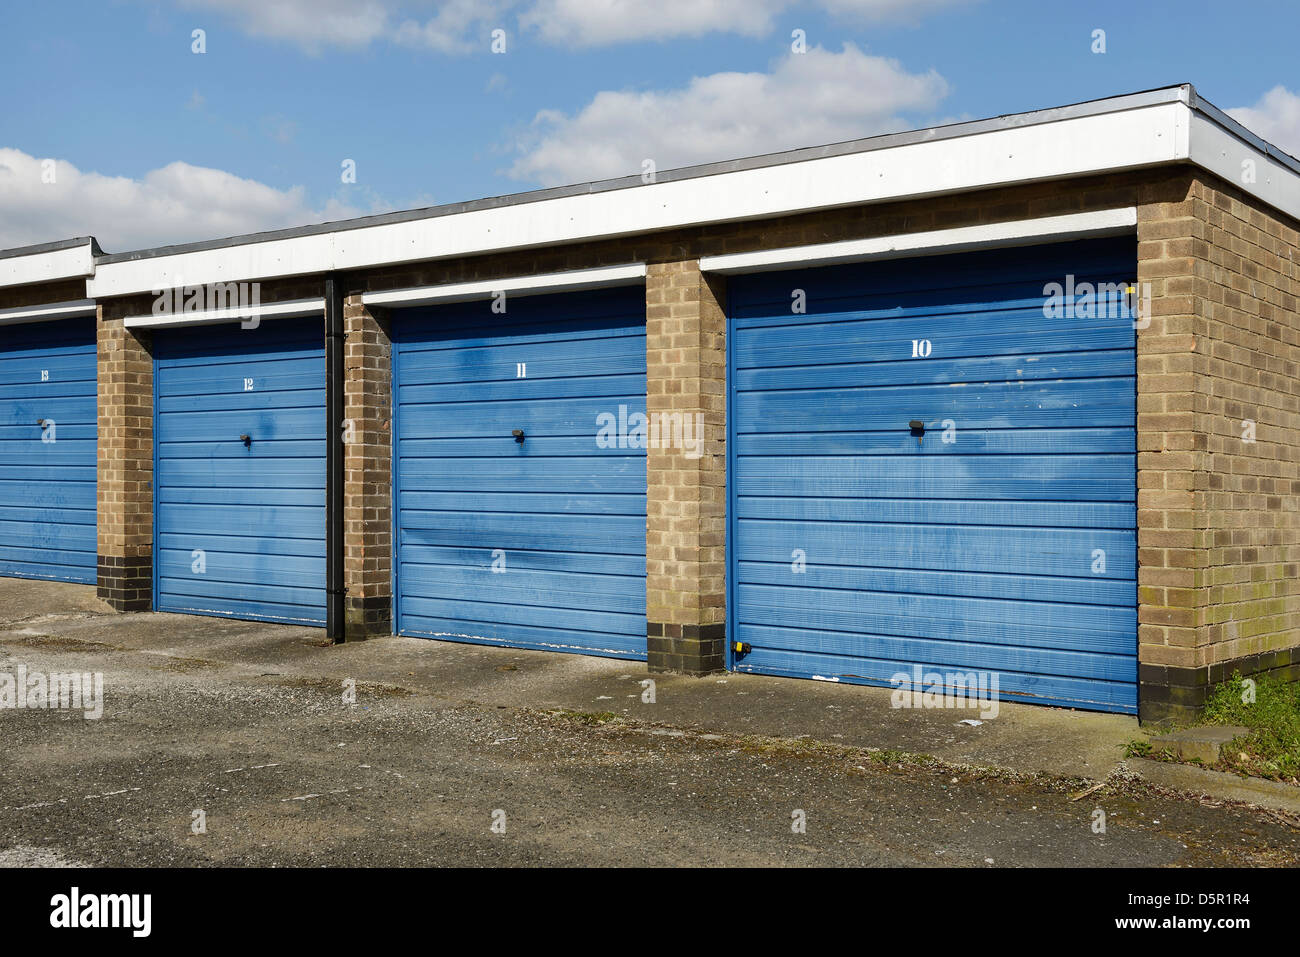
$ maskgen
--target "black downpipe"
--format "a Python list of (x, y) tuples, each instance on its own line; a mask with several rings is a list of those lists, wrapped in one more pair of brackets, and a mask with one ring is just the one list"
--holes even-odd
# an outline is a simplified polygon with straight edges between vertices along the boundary
[(344, 452), (343, 429), (344, 403), (344, 354), (345, 342), (342, 286), (338, 276), (331, 274), (326, 277), (324, 290), (327, 376), (326, 389), (327, 421), (327, 558), (327, 638), (336, 644), (345, 641), (344, 528)]

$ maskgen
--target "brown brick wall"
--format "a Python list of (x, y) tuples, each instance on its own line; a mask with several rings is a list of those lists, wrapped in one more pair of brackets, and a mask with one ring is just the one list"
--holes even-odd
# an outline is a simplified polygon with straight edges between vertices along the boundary
[[(1205, 277), (1204, 347), (1195, 349), (1202, 385), (1202, 431), (1205, 435), (1206, 487), (1197, 492), (1207, 534), (1204, 636), (1206, 664), (1212, 665), (1300, 646), (1300, 311), (1300, 234), (1295, 223), (1266, 211), (1230, 186), (1201, 181), (1194, 200), (1198, 217), (1204, 219), (1208, 249), (1199, 265)], [(1246, 441), (1248, 426), (1253, 423), (1255, 441)]]
[(105, 306), (100, 305), (97, 333), (98, 369), (97, 530), (98, 595), (119, 611), (147, 610), (152, 604), (153, 365), (146, 341), (125, 328), (122, 318), (108, 318)]
[(84, 279), (71, 279), (52, 282), (31, 284), (20, 286), (0, 288), (0, 309), (15, 308), (61, 302), (76, 301), (86, 299), (86, 283)]
[(345, 299), (344, 400), (345, 439), (344, 538), (345, 628), (347, 640), (392, 634), (391, 557), (392, 551), (391, 522), (391, 344), (386, 320), (374, 315), (361, 301), (360, 293)]
[(646, 285), (647, 410), (650, 416), (679, 415), (703, 425), (702, 455), (668, 442), (647, 450), (647, 584), (648, 660), (651, 671), (679, 671), (702, 674), (724, 669), (726, 470), (725, 306), (722, 279), (703, 276), (696, 260), (656, 263), (648, 266)]
[[(1181, 201), (1144, 208), (1139, 228), (1140, 279), (1153, 283), (1161, 308), (1150, 329), (1139, 333), (1139, 510), (1141, 708), (1144, 721), (1189, 717), (1204, 701), (1208, 689), (1234, 672), (1300, 674), (1300, 385), (1300, 323), (1296, 299), (1300, 286), (1300, 238), (1296, 225), (1210, 175), (1187, 173)], [(1246, 439), (1252, 422), (1255, 441)]]

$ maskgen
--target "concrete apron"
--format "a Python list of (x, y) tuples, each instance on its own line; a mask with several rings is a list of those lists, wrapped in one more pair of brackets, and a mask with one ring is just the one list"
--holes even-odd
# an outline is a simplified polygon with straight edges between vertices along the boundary
[[(496, 706), (612, 713), (631, 720), (705, 732), (807, 739), (836, 745), (928, 755), (947, 763), (1101, 781), (1113, 775), (1139, 776), (1160, 787), (1300, 813), (1300, 788), (1184, 766), (1123, 757), (1126, 744), (1144, 736), (1134, 717), (1001, 702), (996, 717), (982, 717), (978, 708), (894, 708), (890, 689), (730, 673), (703, 678), (647, 673), (645, 663), (398, 637), (330, 646), (322, 629), (159, 613), (114, 614), (88, 586), (0, 578), (0, 643), (41, 635), (105, 645), (107, 649), (219, 662), (250, 676), (275, 674), (392, 685), (448, 701)], [(654, 702), (647, 701), (643, 681), (653, 677)]]

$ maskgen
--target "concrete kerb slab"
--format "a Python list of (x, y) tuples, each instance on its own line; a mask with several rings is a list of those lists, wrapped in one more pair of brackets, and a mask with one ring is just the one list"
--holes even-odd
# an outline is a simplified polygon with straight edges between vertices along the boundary
[(1300, 816), (1300, 788), (1280, 782), (1241, 776), (1225, 772), (1183, 764), (1145, 759), (1127, 761), (1127, 766), (1145, 781), (1158, 787), (1194, 795), (1204, 799), (1244, 803)]
[(1223, 748), (1233, 740), (1251, 734), (1249, 727), (1214, 725), (1187, 728), (1156, 736), (1151, 741), (1153, 748), (1169, 750), (1186, 760), (1199, 760), (1208, 764), (1216, 763), (1220, 759)]

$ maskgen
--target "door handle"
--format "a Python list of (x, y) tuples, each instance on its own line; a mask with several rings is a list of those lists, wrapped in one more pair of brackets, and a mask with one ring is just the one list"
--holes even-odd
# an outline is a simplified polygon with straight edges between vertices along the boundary
[(238, 439), (243, 443), (246, 448), (251, 447), (251, 442), (252, 440), (250, 434), (241, 434)]
[(525, 439), (525, 432), (521, 429), (512, 429), (512, 435), (515, 441), (522, 444)]

